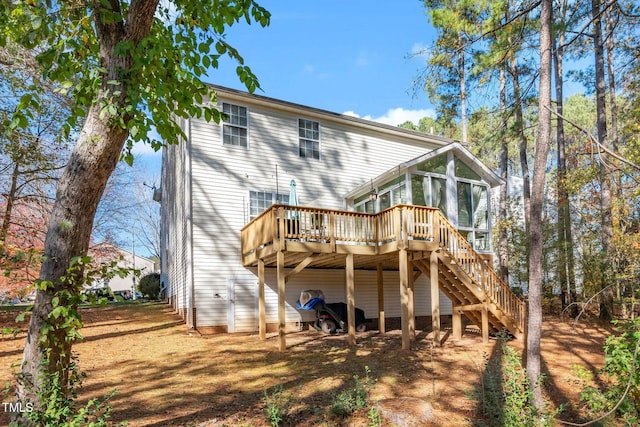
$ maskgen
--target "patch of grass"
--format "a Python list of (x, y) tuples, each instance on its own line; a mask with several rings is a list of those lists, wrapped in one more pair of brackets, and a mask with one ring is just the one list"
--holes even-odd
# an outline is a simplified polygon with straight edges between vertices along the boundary
[(0, 305), (0, 311), (24, 311), (32, 305), (23, 304), (17, 305), (10, 305), (6, 304), (4, 305)]

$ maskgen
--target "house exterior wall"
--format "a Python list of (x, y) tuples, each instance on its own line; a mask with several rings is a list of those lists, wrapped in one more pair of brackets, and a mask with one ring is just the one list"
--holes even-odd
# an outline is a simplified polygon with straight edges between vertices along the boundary
[[(257, 305), (252, 298), (238, 292), (253, 288), (257, 295), (257, 272), (241, 266), (239, 230), (249, 221), (249, 191), (268, 191), (289, 194), (289, 181), (295, 178), (300, 205), (331, 209), (344, 209), (344, 194), (392, 167), (450, 142), (404, 130), (282, 102), (218, 89), (218, 106), (223, 102), (248, 107), (248, 148), (223, 145), (222, 125), (193, 118), (182, 123), (188, 138), (187, 143), (166, 147), (163, 156), (162, 195), (163, 250), (162, 277), (168, 286), (167, 294), (177, 310), (183, 310), (188, 315), (195, 308), (195, 327), (216, 327), (218, 332), (252, 328), (252, 320), (243, 323), (243, 312), (249, 317)], [(295, 309), (295, 302), (303, 289), (322, 289), (330, 302), (345, 301), (344, 271), (323, 271), (307, 269), (287, 283), (287, 322), (296, 322), (313, 313), (301, 313)], [(320, 160), (298, 157), (298, 122), (300, 118), (320, 122)], [(377, 316), (377, 303), (375, 273), (357, 271), (356, 276), (356, 304), (370, 317)], [(397, 272), (385, 272), (386, 316), (400, 316), (400, 308)], [(267, 323), (276, 322), (277, 304), (275, 272), (267, 268)], [(430, 309), (428, 281), (421, 277), (416, 288), (417, 315), (427, 315)], [(441, 313), (450, 314), (450, 303), (443, 297)]]
[[(175, 310), (181, 314), (189, 323), (190, 304), (192, 287), (190, 253), (191, 248), (190, 237), (191, 222), (190, 217), (191, 208), (190, 201), (190, 181), (189, 170), (190, 158), (188, 154), (190, 145), (188, 140), (165, 146), (163, 150), (161, 218), (161, 281), (166, 287), (166, 295)], [(182, 128), (188, 130), (188, 121), (182, 121)], [(192, 319), (189, 325), (193, 326)]]

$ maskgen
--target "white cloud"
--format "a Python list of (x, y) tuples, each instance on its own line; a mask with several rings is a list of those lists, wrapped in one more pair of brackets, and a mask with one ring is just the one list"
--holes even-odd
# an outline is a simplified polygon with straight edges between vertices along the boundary
[(423, 118), (427, 116), (435, 118), (436, 114), (434, 109), (417, 109), (415, 110), (405, 109), (401, 107), (397, 107), (388, 110), (384, 115), (378, 117), (374, 117), (370, 115), (362, 116), (362, 117), (353, 111), (344, 112), (343, 114), (377, 122), (396, 126), (405, 122), (408, 120), (416, 124)]

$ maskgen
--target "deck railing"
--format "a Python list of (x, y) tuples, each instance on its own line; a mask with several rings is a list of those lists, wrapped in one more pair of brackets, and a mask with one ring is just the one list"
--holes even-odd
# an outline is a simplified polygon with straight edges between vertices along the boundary
[(301, 206), (273, 205), (251, 221), (241, 231), (241, 243), (243, 255), (247, 255), (260, 248), (277, 242), (281, 239), (288, 240), (319, 241), (374, 246), (399, 240), (434, 240), (434, 219), (439, 209), (434, 208), (405, 205), (397, 205), (377, 214), (323, 209)]
[(488, 263), (450, 223), (437, 208), (408, 205), (397, 205), (377, 214), (323, 209), (301, 206), (273, 205), (241, 229), (241, 243), (243, 259), (261, 248), (271, 245), (279, 245), (288, 240), (355, 245), (380, 246), (392, 242), (402, 242), (405, 248), (407, 240), (423, 240), (436, 242), (441, 249), (460, 267), (460, 272), (469, 278), (475, 286), (479, 287), (486, 299), (502, 309), (513, 321), (520, 331), (524, 331), (525, 315), (525, 305), (497, 275)]

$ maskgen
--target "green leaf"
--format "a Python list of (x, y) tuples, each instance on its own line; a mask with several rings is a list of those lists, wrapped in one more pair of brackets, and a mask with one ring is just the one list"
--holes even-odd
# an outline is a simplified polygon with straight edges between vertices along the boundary
[(124, 155), (124, 159), (125, 163), (129, 166), (133, 166), (134, 157), (132, 153), (129, 151)]
[(215, 47), (218, 54), (224, 54), (227, 52), (227, 48), (226, 44), (221, 41), (217, 41), (219, 42), (216, 42)]

